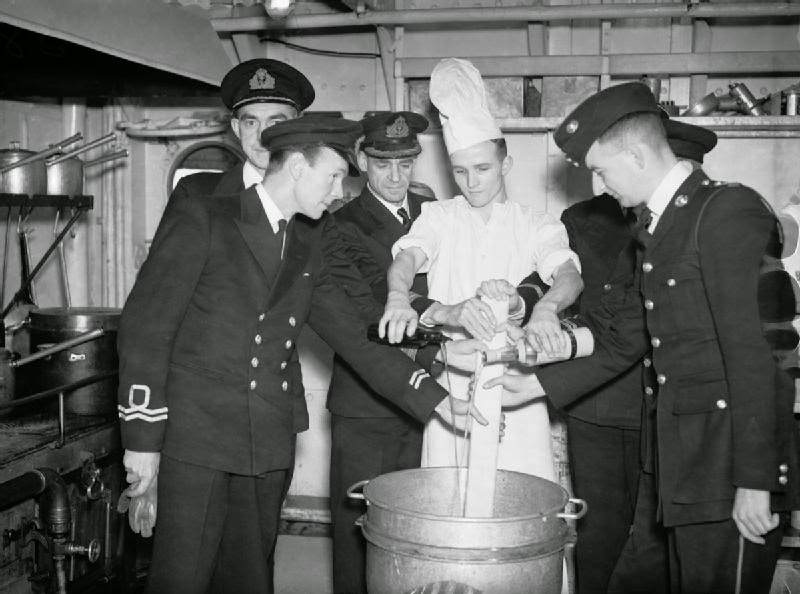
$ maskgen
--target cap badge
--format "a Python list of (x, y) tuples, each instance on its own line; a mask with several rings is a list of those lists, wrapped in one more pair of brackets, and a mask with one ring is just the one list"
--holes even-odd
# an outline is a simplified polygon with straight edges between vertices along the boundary
[(683, 194), (678, 196), (675, 200), (675, 206), (679, 208), (686, 206), (687, 203), (688, 205), (689, 200), (687, 196)]
[(566, 132), (569, 134), (573, 134), (578, 130), (579, 124), (577, 120), (571, 120), (567, 123), (566, 128)]
[(251, 90), (273, 90), (275, 87), (275, 79), (271, 76), (267, 70), (263, 68), (259, 68), (249, 80), (249, 86)]
[(399, 116), (393, 123), (387, 126), (386, 131), (386, 136), (389, 138), (404, 138), (409, 136), (410, 132), (408, 124), (403, 116)]

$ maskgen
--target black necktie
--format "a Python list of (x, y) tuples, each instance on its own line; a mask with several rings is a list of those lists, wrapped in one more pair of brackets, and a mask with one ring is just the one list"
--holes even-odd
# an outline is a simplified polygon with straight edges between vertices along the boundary
[(276, 233), (276, 237), (281, 243), (281, 258), (283, 257), (285, 244), (285, 232), (287, 225), (287, 219), (280, 219), (278, 222), (278, 229)]
[(648, 207), (643, 207), (639, 213), (635, 227), (635, 231), (647, 231), (653, 219), (653, 213)]
[(402, 220), (402, 224), (406, 232), (409, 232), (412, 222), (408, 212), (402, 207), (398, 209), (397, 213)]
[(633, 236), (641, 243), (646, 245), (651, 237), (648, 229), (653, 219), (653, 213), (648, 207), (643, 207), (640, 213), (639, 213), (637, 221), (632, 230)]

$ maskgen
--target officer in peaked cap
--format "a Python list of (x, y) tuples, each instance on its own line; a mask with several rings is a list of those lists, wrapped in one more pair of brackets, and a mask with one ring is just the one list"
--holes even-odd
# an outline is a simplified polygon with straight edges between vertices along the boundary
[[(277, 124), (262, 133), (262, 142), (273, 154), (262, 181), (236, 194), (177, 202), (167, 212), (122, 313), (118, 335), (120, 366), (119, 411), (124, 458), (133, 498), (157, 488), (158, 516), (147, 590), (150, 594), (225, 592), (269, 594), (274, 591), (272, 580), (273, 555), (282, 504), (293, 473), (296, 434), (308, 428), (308, 414), (297, 345), (299, 334), (307, 324), (348, 361), (375, 390), (420, 424), (434, 413), (452, 418), (446, 390), (398, 349), (367, 342), (367, 325), (330, 273), (321, 251), (322, 218), (326, 207), (341, 194), (348, 163), (354, 164), (353, 147), (362, 130), (359, 123), (338, 118), (305, 116)], [(460, 401), (451, 404), (462, 420), (470, 404)], [(477, 349), (469, 348), (471, 361)]]
[(667, 118), (666, 112), (659, 107), (650, 89), (639, 81), (610, 87), (593, 95), (587, 99), (568, 115), (554, 133), (554, 139), (557, 145), (566, 155), (568, 160), (577, 166), (582, 165), (590, 146), (609, 128), (623, 117), (637, 113), (649, 113), (660, 114), (663, 118)]
[(597, 342), (593, 357), (538, 368), (533, 376), (504, 376), (486, 386), (503, 385), (507, 394), (519, 394), (520, 400), (545, 395), (558, 407), (567, 407), (621, 374), (642, 358), (653, 382), (642, 391), (642, 463), (630, 535), (654, 556), (626, 567), (618, 564), (605, 591), (768, 592), (780, 548), (782, 525), (798, 504), (798, 428), (792, 416), (794, 389), (792, 379), (777, 365), (763, 331), (760, 315), (778, 295), (759, 295), (758, 278), (763, 261), (780, 256), (779, 226), (773, 213), (760, 194), (743, 185), (712, 182), (702, 170), (677, 157), (668, 143), (664, 120), (646, 86), (630, 82), (601, 91), (580, 104), (556, 130), (555, 141), (570, 159), (594, 171), (610, 194), (625, 207), (643, 206), (637, 227), (633, 258), (619, 258), (613, 276), (624, 281), (620, 288), (600, 297), (600, 306), (586, 312)]
[[(429, 126), (426, 118), (412, 111), (370, 113), (361, 120), (364, 134), (359, 146), (358, 165), (368, 179), (360, 195), (335, 212), (336, 229), (326, 234), (326, 255), (330, 262), (338, 253), (361, 254), (351, 258), (351, 266), (331, 266), (334, 279), (349, 291), (363, 280), (368, 284), (372, 299), (365, 309), (365, 318), (372, 322), (379, 318), (387, 296), (386, 273), (392, 261), (391, 247), (407, 230), (420, 213), (423, 203), (436, 200), (409, 190), (416, 160), (422, 149), (418, 137)], [(355, 482), (389, 472), (418, 467), (420, 462), (423, 424), (394, 406), (369, 387), (355, 371), (339, 355), (335, 358), (327, 405), (331, 413), (332, 450), (330, 472), (330, 500), (333, 525), (333, 576), (335, 593), (360, 594), (366, 592), (365, 562), (366, 546), (363, 536), (354, 523), (363, 511), (348, 499), (346, 489)], [(415, 277), (413, 291), (418, 295), (428, 295), (425, 274)]]
[(245, 156), (245, 161), (224, 173), (203, 172), (184, 177), (180, 180), (170, 196), (170, 203), (182, 197), (193, 197), (205, 195), (225, 195), (238, 192), (262, 180), (269, 158), (269, 151), (262, 146), (260, 139), (263, 131), (278, 122), (296, 118), (314, 101), (315, 93), (313, 86), (301, 72), (286, 63), (271, 59), (251, 59), (236, 65), (226, 74), (221, 83), (221, 98), (226, 107), (231, 110), (231, 127)]
[[(575, 491), (592, 504), (592, 517), (577, 525), (576, 570), (579, 592), (628, 591), (624, 583), (637, 583), (640, 591), (659, 592), (659, 584), (647, 580), (661, 577), (651, 569), (653, 563), (663, 565), (664, 557), (643, 554), (642, 542), (664, 540), (664, 531), (654, 521), (640, 522), (631, 536), (637, 492), (631, 485), (637, 485), (640, 473), (639, 454), (641, 427), (642, 378), (649, 368), (636, 365), (565, 410), (569, 442), (570, 470)], [(633, 271), (635, 252), (630, 245), (632, 225), (636, 217), (634, 209), (623, 209), (615, 198), (604, 192), (598, 176), (593, 176), (594, 197), (574, 204), (562, 212), (561, 219), (567, 230), (570, 246), (580, 257), (584, 289), (577, 303), (579, 313), (584, 315), (600, 305), (602, 298), (622, 289), (626, 277), (614, 276), (615, 268), (624, 260)], [(663, 121), (669, 146), (678, 158), (701, 163), (704, 155), (716, 146), (717, 136), (707, 129), (669, 119)], [(542, 282), (533, 274), (518, 289), (529, 311), (535, 302), (535, 294), (522, 288)], [(615, 580), (626, 579), (623, 584), (616, 582), (609, 587), (613, 574)], [(645, 383), (652, 389), (654, 380)]]
[(677, 157), (698, 163), (702, 163), (705, 155), (715, 147), (718, 139), (716, 134), (706, 128), (670, 119), (663, 122), (669, 146)]

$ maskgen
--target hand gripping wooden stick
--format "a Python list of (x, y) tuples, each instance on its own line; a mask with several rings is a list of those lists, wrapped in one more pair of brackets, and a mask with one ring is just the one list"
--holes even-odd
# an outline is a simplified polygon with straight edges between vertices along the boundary
[[(475, 388), (473, 406), (478, 409), (489, 422), (486, 426), (473, 422), (469, 445), (469, 458), (466, 485), (465, 517), (492, 517), (494, 500), (500, 431), (502, 386), (484, 390), (483, 385), (490, 379), (504, 374), (505, 366), (500, 363), (484, 365), (475, 379)], [(491, 307), (498, 325), (504, 325), (508, 316), (508, 300), (484, 300)], [(497, 333), (488, 345), (491, 350), (506, 346), (506, 330)]]

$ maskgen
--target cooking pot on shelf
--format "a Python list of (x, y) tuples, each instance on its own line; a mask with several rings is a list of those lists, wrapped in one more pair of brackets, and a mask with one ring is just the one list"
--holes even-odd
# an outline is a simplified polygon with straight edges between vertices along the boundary
[[(33, 195), (46, 193), (47, 185), (47, 174), (43, 160), (36, 160), (10, 170), (0, 176), (0, 192), (4, 193), (25, 194)], [(0, 169), (37, 154), (33, 151), (21, 149), (19, 142), (11, 142), (9, 148), (0, 150)]]
[(47, 175), (44, 160), (54, 154), (60, 152), (62, 148), (81, 139), (83, 135), (79, 133), (61, 141), (42, 151), (37, 152), (21, 149), (18, 142), (12, 142), (9, 149), (0, 150), (0, 192), (32, 195), (37, 194), (43, 194), (47, 192)]
[[(104, 331), (101, 335), (27, 364), (17, 369), (24, 377), (29, 395), (98, 375), (117, 372), (118, 366), (116, 338), (121, 310), (113, 308), (76, 307), (72, 308), (44, 308), (30, 312), (28, 327), (30, 335), (31, 353), (52, 347), (56, 343), (61, 343), (97, 330)], [(66, 394), (64, 410), (68, 413), (83, 415), (107, 415), (116, 412), (117, 377), (113, 376), (76, 389)], [(28, 394), (20, 394), (16, 397), (21, 397)]]
[(119, 158), (126, 157), (129, 152), (125, 149), (102, 155), (95, 159), (85, 162), (78, 158), (77, 155), (115, 140), (117, 135), (111, 133), (79, 147), (71, 151), (58, 155), (47, 161), (46, 166), (46, 185), (48, 194), (74, 196), (83, 194), (84, 172), (86, 168)]

